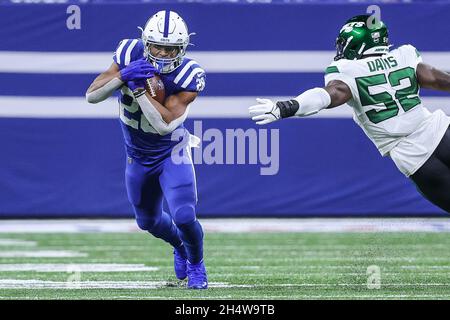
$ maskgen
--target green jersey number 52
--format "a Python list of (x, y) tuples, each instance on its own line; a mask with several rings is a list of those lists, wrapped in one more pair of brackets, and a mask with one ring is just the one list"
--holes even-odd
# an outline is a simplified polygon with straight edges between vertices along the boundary
[[(397, 115), (399, 111), (398, 103), (405, 112), (413, 108), (421, 103), (418, 93), (419, 88), (414, 68), (409, 67), (390, 72), (387, 80), (385, 74), (379, 74), (365, 77), (355, 78), (362, 106), (367, 106), (371, 105), (384, 104), (386, 108), (385, 110), (377, 111), (373, 109), (366, 112), (366, 114), (371, 122), (378, 123), (391, 118)], [(387, 91), (375, 94), (369, 94), (369, 87), (389, 83), (395, 89), (403, 79), (409, 79), (411, 85), (402, 89), (396, 90), (394, 98)]]

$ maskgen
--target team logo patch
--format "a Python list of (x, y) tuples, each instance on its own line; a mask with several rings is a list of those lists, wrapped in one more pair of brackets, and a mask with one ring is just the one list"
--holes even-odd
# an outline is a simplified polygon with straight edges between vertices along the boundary
[(379, 32), (375, 32), (371, 34), (372, 39), (374, 43), (379, 43), (380, 39), (380, 34)]
[(354, 28), (359, 28), (364, 26), (366, 24), (363, 22), (351, 22), (346, 24), (341, 28), (340, 33), (344, 32), (349, 33), (349, 32), (353, 31)]

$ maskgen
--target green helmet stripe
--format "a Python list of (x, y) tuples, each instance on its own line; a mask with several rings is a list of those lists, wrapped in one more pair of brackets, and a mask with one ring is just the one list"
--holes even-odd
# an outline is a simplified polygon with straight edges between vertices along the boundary
[(330, 66), (326, 68), (325, 72), (326, 74), (333, 73), (339, 73), (339, 71), (337, 67), (335, 66)]

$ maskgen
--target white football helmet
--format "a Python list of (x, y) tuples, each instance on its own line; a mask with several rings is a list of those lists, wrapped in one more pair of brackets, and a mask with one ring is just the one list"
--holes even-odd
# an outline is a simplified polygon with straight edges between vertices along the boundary
[(147, 59), (157, 68), (160, 73), (170, 73), (181, 65), (189, 42), (190, 36), (185, 21), (174, 11), (163, 10), (158, 12), (149, 19), (145, 25), (144, 29), (140, 28), (142, 35), (141, 37), (145, 47), (144, 52)]

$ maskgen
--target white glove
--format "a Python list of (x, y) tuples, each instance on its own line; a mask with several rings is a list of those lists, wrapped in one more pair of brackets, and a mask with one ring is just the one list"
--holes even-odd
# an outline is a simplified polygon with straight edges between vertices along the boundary
[(260, 104), (249, 107), (249, 112), (256, 124), (261, 125), (267, 124), (278, 120), (281, 118), (280, 113), (280, 109), (269, 99), (263, 99), (257, 98), (256, 101)]

